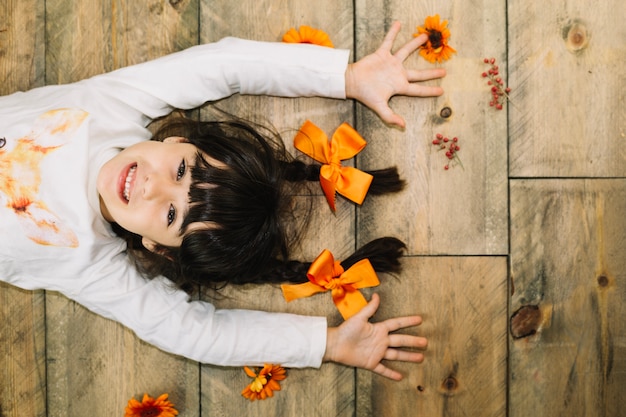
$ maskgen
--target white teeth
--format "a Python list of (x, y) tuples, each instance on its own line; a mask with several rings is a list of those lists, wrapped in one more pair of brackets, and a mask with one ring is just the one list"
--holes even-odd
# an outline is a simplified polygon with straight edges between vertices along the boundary
[(133, 166), (134, 167), (131, 167), (126, 178), (123, 193), (124, 198), (128, 201), (129, 201), (130, 195), (130, 185), (137, 167)]

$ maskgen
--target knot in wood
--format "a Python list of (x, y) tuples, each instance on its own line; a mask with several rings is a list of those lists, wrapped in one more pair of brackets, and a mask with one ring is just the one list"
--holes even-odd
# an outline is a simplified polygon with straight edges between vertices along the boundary
[(589, 38), (588, 35), (587, 30), (584, 24), (578, 21), (576, 21), (566, 26), (563, 30), (563, 37), (566, 43), (566, 46), (569, 51), (573, 53), (577, 53), (581, 51), (587, 47)]
[(456, 378), (452, 375), (450, 375), (443, 381), (442, 386), (443, 390), (449, 392), (447, 393), (454, 391), (458, 388), (458, 382)]
[(510, 320), (510, 330), (513, 338), (518, 339), (530, 336), (536, 334), (541, 323), (542, 319), (542, 313), (537, 305), (526, 305), (519, 308), (512, 316)]
[(440, 112), (440, 116), (443, 118), (448, 118), (451, 116), (452, 112), (451, 108), (449, 107), (444, 107)]
[(601, 275), (597, 277), (597, 279), (598, 285), (601, 287), (607, 287), (609, 283), (609, 281), (608, 277), (604, 275)]

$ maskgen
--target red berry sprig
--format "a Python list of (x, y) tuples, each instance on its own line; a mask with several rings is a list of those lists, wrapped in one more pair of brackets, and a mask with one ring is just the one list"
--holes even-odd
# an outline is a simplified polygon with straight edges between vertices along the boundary
[(451, 166), (453, 167), (458, 164), (463, 167), (460, 159), (458, 155), (458, 151), (460, 150), (459, 141), (458, 137), (454, 137), (451, 139), (437, 132), (435, 139), (431, 141), (433, 145), (438, 147), (438, 150), (442, 151), (445, 150), (445, 155), (448, 159), (448, 163), (444, 166), (444, 170), (448, 170)]
[(490, 106), (499, 110), (503, 110), (503, 102), (510, 99), (508, 94), (512, 90), (508, 87), (505, 87), (504, 82), (499, 74), (499, 68), (496, 64), (495, 58), (484, 58), (484, 63), (490, 65), (488, 71), (481, 73), (482, 77), (488, 79), (487, 84), (491, 87), (490, 90), (492, 95), (492, 99), (489, 103)]

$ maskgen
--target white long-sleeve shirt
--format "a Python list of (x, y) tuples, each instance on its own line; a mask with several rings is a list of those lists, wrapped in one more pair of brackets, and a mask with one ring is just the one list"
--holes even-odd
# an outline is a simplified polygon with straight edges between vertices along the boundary
[(175, 108), (188, 109), (237, 93), (285, 96), (317, 96), (345, 98), (345, 74), (349, 52), (316, 46), (257, 42), (228, 38), (217, 43), (198, 46), (145, 63), (125, 68), (68, 85), (48, 86), (0, 97), (0, 279), (24, 289), (44, 289), (58, 291), (100, 315), (118, 321), (134, 331), (138, 337), (164, 350), (205, 363), (234, 366), (279, 363), (289, 367), (319, 366), (325, 350), (327, 325), (325, 318), (242, 310), (218, 310), (210, 303), (189, 300), (185, 293), (174, 289), (165, 279), (145, 280), (133, 267), (125, 251), (126, 243), (116, 236), (101, 214), (95, 179), (102, 165), (123, 148), (151, 137), (146, 125), (153, 119), (167, 114)]

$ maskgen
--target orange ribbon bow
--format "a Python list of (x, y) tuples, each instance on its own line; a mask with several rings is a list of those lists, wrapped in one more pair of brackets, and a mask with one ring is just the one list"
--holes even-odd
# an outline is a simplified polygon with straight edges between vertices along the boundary
[(335, 261), (330, 251), (324, 250), (312, 264), (307, 273), (309, 282), (292, 285), (281, 285), (284, 297), (288, 302), (298, 298), (307, 297), (320, 292), (331, 290), (333, 300), (344, 319), (349, 318), (360, 311), (367, 303), (364, 297), (357, 289), (375, 286), (379, 284), (378, 278), (369, 260), (364, 259), (356, 263), (345, 272), (339, 261)]
[(331, 209), (335, 211), (335, 191), (358, 204), (362, 204), (374, 176), (352, 167), (341, 167), (341, 160), (351, 159), (366, 146), (366, 142), (348, 123), (343, 123), (334, 133), (330, 141), (325, 133), (308, 119), (302, 126), (294, 139), (294, 144), (297, 149), (314, 159), (324, 164), (320, 171), (320, 183)]

